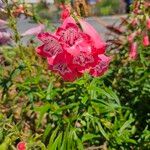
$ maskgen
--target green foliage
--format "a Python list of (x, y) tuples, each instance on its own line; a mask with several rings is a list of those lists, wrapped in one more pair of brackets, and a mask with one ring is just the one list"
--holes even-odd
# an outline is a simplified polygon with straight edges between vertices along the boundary
[(139, 54), (138, 60), (132, 61), (128, 59), (128, 44), (122, 45), (119, 54), (114, 53), (114, 59), (107, 74), (99, 78), (93, 78), (87, 74), (73, 83), (65, 82), (58, 76), (53, 74), (47, 70), (47, 66), (44, 59), (39, 58), (34, 51), (36, 46), (35, 42), (24, 47), (19, 41), (16, 45), (0, 47), (0, 58), (3, 58), (0, 67), (0, 140), (0, 150), (14, 150), (20, 141), (25, 141), (28, 150), (74, 150), (95, 149), (124, 150), (134, 149), (141, 150), (145, 150), (150, 149), (149, 141), (150, 137), (149, 125), (150, 121), (148, 116), (149, 110), (150, 89), (149, 70), (149, 47), (143, 47), (141, 43), (138, 50)]
[(98, 14), (103, 15), (110, 15), (115, 13), (118, 12), (119, 8), (119, 4), (118, 0), (111, 0), (113, 1), (107, 0), (104, 0), (100, 1), (100, 2), (96, 4), (97, 12)]

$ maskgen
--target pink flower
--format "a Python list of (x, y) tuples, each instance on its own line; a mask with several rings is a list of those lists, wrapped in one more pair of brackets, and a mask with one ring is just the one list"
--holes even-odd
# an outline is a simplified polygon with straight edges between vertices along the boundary
[(43, 24), (39, 24), (38, 26), (28, 29), (28, 30), (21, 34), (21, 36), (33, 35), (37, 35), (42, 32), (44, 31), (45, 27)]
[(100, 58), (96, 65), (90, 70), (90, 74), (95, 77), (103, 75), (104, 73), (108, 68), (110, 61), (110, 57), (108, 57), (103, 54), (102, 54), (98, 56)]
[(71, 13), (71, 8), (70, 4), (66, 4), (64, 5), (60, 5), (60, 7), (62, 10), (60, 17), (61, 22), (62, 21), (69, 17)]
[(150, 29), (150, 18), (148, 18), (147, 21), (147, 28)]
[[(92, 41), (93, 46), (96, 48), (98, 53), (102, 53), (104, 52), (106, 48), (106, 44), (102, 39), (94, 28), (88, 23), (82, 19), (78, 19), (79, 22), (83, 31), (83, 33), (84, 33), (89, 36)], [(68, 18), (64, 20), (62, 27), (66, 26), (66, 24), (71, 23), (72, 23), (76, 24), (75, 20), (71, 17), (68, 17)]]
[(138, 23), (138, 22), (137, 18), (136, 18), (132, 20), (131, 24), (133, 27), (137, 25)]
[(145, 46), (149, 46), (150, 44), (149, 38), (148, 35), (145, 35), (143, 38), (143, 45)]
[(80, 22), (83, 32), (90, 36), (91, 39), (93, 43), (93, 45), (97, 50), (97, 51), (99, 54), (104, 53), (106, 48), (106, 44), (102, 39), (97, 32), (90, 24), (83, 20), (80, 20)]
[(70, 11), (66, 8), (64, 9), (63, 10), (61, 14), (61, 20), (63, 20), (70, 16)]
[(137, 43), (135, 42), (133, 43), (131, 43), (130, 48), (129, 57), (132, 59), (136, 59), (137, 57)]
[(135, 31), (134, 33), (131, 33), (128, 37), (129, 44), (130, 43), (132, 43), (136, 35)]
[(49, 33), (42, 33), (38, 35), (39, 41), (40, 39), (43, 43), (43, 45), (38, 47), (37, 49), (37, 53), (44, 57), (54, 57), (60, 53), (62, 53), (64, 51), (62, 45), (59, 41), (59, 39), (55, 36)]
[(17, 145), (17, 150), (26, 150), (26, 143), (22, 141), (23, 142), (19, 142)]
[(88, 71), (92, 76), (100, 76), (107, 70), (110, 60), (110, 58), (104, 55), (106, 45), (98, 34), (92, 26), (84, 21), (80, 19), (79, 20), (81, 27), (82, 28), (80, 28), (72, 17), (67, 17), (64, 21), (62, 25), (53, 33), (52, 34), (47, 32), (45, 33), (41, 33), (38, 35), (38, 39), (44, 43), (36, 49), (37, 53), (43, 57), (47, 58), (48, 66), (49, 64), (49, 69), (54, 72), (59, 74), (64, 80), (69, 81), (73, 81), (78, 78), (82, 76), (83, 73)]

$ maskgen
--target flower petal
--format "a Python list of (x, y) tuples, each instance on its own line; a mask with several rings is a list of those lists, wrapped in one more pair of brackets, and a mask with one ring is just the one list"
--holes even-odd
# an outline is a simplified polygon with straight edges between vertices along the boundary
[(40, 33), (44, 31), (45, 27), (43, 24), (41, 24), (37, 26), (29, 29), (23, 33), (22, 32), (21, 36), (34, 35), (38, 35)]

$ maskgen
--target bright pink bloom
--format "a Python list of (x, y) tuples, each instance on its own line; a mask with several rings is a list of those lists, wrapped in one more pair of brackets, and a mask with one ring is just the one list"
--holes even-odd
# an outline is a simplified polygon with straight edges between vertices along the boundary
[(21, 36), (33, 35), (37, 35), (42, 32), (44, 31), (45, 27), (43, 24), (39, 24), (38, 26), (28, 29), (28, 30), (21, 34)]
[(143, 38), (143, 45), (145, 46), (149, 46), (150, 44), (149, 38), (148, 35), (145, 35)]
[[(92, 41), (93, 46), (97, 49), (97, 53), (104, 53), (106, 48), (106, 44), (102, 39), (95, 29), (88, 23), (82, 19), (78, 19), (78, 20), (80, 24), (84, 34), (88, 35)], [(62, 27), (65, 27), (68, 23), (72, 23), (76, 24), (75, 20), (71, 17), (68, 17), (68, 18), (64, 20)]]
[(45, 57), (53, 57), (57, 55), (58, 55), (58, 54), (63, 52), (63, 48), (60, 42), (59, 41), (59, 40), (56, 36), (52, 35), (49, 33), (42, 33), (38, 35), (38, 38), (44, 43), (43, 45), (38, 47), (37, 49), (37, 53), (42, 56)]
[(104, 53), (106, 48), (106, 44), (99, 35), (98, 33), (90, 24), (83, 20), (80, 20), (80, 22), (83, 32), (90, 36), (93, 43), (93, 46), (97, 49), (97, 53), (100, 54)]
[(26, 150), (26, 143), (22, 141), (23, 142), (19, 142), (17, 145), (17, 150)]
[(84, 72), (88, 71), (93, 76), (99, 76), (103, 74), (107, 69), (110, 61), (110, 58), (104, 55), (106, 45), (98, 34), (92, 26), (84, 21), (80, 19), (79, 18), (79, 22), (81, 26), (81, 28), (80, 28), (72, 17), (67, 17), (64, 21), (62, 25), (57, 29), (55, 33), (51, 34), (52, 33), (39, 33), (38, 38), (41, 42), (42, 40), (43, 45), (39, 46), (36, 50), (38, 54), (44, 57), (46, 57), (49, 65), (49, 69), (57, 73), (62, 76), (63, 79), (67, 81), (73, 81), (77, 78), (81, 77)]
[(132, 59), (136, 59), (137, 57), (137, 43), (135, 42), (133, 43), (131, 43), (130, 48), (129, 57)]
[(61, 16), (61, 20), (63, 20), (70, 16), (70, 11), (66, 8), (62, 10)]
[(130, 43), (132, 43), (136, 35), (136, 33), (131, 33), (128, 37), (129, 44)]
[(74, 66), (73, 66), (72, 62), (72, 58), (70, 54), (66, 52), (62, 53), (56, 56), (55, 59), (52, 60), (51, 58), (46, 58), (48, 59), (49, 69), (61, 75), (64, 80), (69, 81), (73, 81), (77, 78), (78, 78), (83, 74), (79, 72), (78, 72)]
[(95, 77), (97, 77), (103, 75), (104, 73), (108, 68), (110, 61), (110, 57), (108, 57), (103, 54), (102, 54), (98, 56), (100, 58), (96, 65), (90, 70), (90, 74)]
[(148, 18), (147, 21), (147, 28), (150, 29), (150, 18)]

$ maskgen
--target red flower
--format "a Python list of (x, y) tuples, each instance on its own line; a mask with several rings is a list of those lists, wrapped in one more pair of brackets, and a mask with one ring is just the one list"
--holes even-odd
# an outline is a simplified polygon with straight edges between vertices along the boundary
[(135, 31), (134, 33), (131, 33), (128, 37), (129, 44), (130, 43), (132, 43), (136, 35)]
[(110, 57), (108, 57), (103, 54), (102, 54), (100, 55), (99, 56), (99, 60), (95, 66), (90, 70), (90, 74), (95, 77), (103, 75), (104, 73), (108, 68), (108, 66), (110, 62)]
[(150, 18), (148, 18), (147, 21), (147, 28), (150, 29)]
[(70, 12), (69, 9), (65, 8), (64, 8), (61, 14), (61, 20), (63, 20), (70, 16)]
[(110, 61), (110, 58), (104, 55), (106, 45), (103, 41), (99, 35), (91, 25), (84, 21), (80, 19), (79, 20), (79, 21), (81, 28), (80, 28), (72, 17), (67, 17), (64, 21), (62, 25), (57, 29), (55, 33), (52, 34), (48, 33), (41, 33), (38, 35), (38, 39), (43, 42), (43, 45), (39, 46), (36, 50), (38, 54), (44, 57), (46, 57), (49, 65), (49, 69), (57, 73), (62, 76), (63, 79), (67, 81), (73, 81), (77, 78), (81, 77), (82, 75), (85, 71), (89, 71), (93, 76), (99, 76), (103, 74), (107, 69)]
[(143, 38), (143, 45), (145, 46), (149, 46), (150, 44), (149, 38), (148, 35), (145, 35)]
[(17, 145), (17, 150), (26, 150), (26, 143), (22, 141), (23, 142), (19, 142)]
[(60, 43), (58, 38), (57, 37), (52, 35), (48, 33), (42, 33), (38, 35), (38, 37), (44, 44), (41, 46), (37, 48), (37, 53), (44, 57), (51, 57), (55, 56), (60, 53), (64, 51), (63, 50), (61, 43)]
[(129, 57), (132, 59), (136, 59), (137, 57), (137, 43), (135, 42), (133, 43), (131, 43), (130, 48)]

